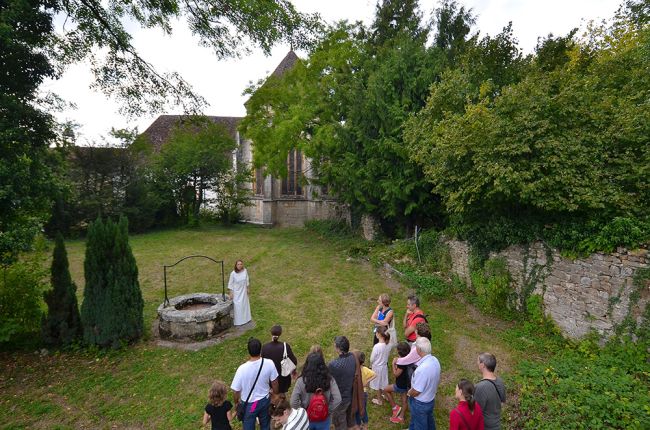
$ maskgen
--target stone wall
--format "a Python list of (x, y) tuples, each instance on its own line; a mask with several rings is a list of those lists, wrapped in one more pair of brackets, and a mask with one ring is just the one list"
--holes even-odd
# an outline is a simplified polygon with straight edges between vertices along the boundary
[(307, 220), (324, 220), (331, 219), (344, 221), (350, 224), (350, 213), (348, 207), (333, 200), (314, 200), (290, 198), (284, 199), (270, 199), (254, 196), (251, 200), (252, 205), (241, 208), (243, 217), (246, 222), (268, 226), (289, 227), (302, 227)]
[[(513, 280), (513, 287), (519, 292), (528, 287), (534, 288), (534, 293), (542, 296), (546, 314), (551, 317), (568, 337), (579, 339), (594, 329), (604, 337), (610, 336), (615, 328), (628, 314), (630, 294), (633, 290), (633, 276), (638, 269), (650, 267), (650, 255), (647, 247), (631, 251), (620, 247), (615, 253), (609, 254), (596, 253), (587, 257), (573, 260), (562, 257), (558, 251), (547, 249), (543, 243), (537, 242), (526, 247), (514, 246), (490, 256), (504, 258)], [(469, 255), (469, 246), (464, 242), (448, 240), (452, 262), (452, 270), (470, 284), (468, 259)], [(639, 320), (650, 298), (650, 289), (642, 289), (640, 301), (631, 309), (632, 316)]]
[(363, 214), (361, 218), (360, 223), (362, 234), (365, 239), (370, 241), (375, 239), (381, 230), (379, 223), (376, 217), (367, 214)]

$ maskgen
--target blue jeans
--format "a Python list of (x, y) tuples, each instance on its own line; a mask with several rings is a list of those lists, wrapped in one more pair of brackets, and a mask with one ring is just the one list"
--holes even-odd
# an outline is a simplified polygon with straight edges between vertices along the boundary
[(243, 422), (243, 430), (255, 430), (256, 417), (260, 419), (259, 420), (261, 430), (270, 430), (270, 416), (269, 412), (270, 400), (268, 396), (256, 402), (255, 410), (251, 412), (251, 408), (255, 403), (253, 402), (247, 404)]
[(412, 397), (409, 397), (410, 419), (409, 430), (436, 430), (435, 419), (433, 414), (435, 399), (430, 402), (421, 402)]
[(309, 430), (330, 430), (330, 427), (331, 419), (329, 415), (325, 421), (317, 422), (309, 422)]

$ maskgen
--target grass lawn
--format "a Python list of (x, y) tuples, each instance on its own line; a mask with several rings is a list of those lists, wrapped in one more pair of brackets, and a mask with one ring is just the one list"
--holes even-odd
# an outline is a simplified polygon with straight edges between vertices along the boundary
[[(163, 264), (172, 264), (185, 255), (202, 254), (226, 261), (226, 279), (236, 259), (244, 259), (251, 278), (251, 306), (256, 328), (243, 336), (197, 352), (187, 352), (157, 347), (148, 334), (144, 341), (120, 351), (101, 352), (55, 353), (43, 357), (32, 352), (0, 353), (0, 429), (133, 428), (198, 429), (211, 380), (220, 379), (230, 383), (237, 367), (247, 359), (246, 342), (249, 335), (258, 337), (264, 342), (270, 340), (269, 328), (279, 322), (285, 330), (281, 340), (289, 341), (301, 361), (312, 344), (322, 344), (328, 359), (334, 357), (333, 336), (347, 334), (353, 348), (365, 351), (368, 358), (372, 347), (370, 317), (378, 294), (386, 291), (391, 295), (398, 320), (402, 318), (408, 289), (366, 263), (348, 260), (342, 246), (305, 229), (263, 229), (247, 226), (230, 228), (206, 228), (199, 230), (172, 230), (132, 236), (130, 240), (139, 268), (139, 278), (145, 302), (145, 324), (149, 331), (163, 297)], [(494, 352), (499, 360), (498, 371), (506, 378), (523, 353), (511, 349), (497, 334), (507, 328), (504, 323), (486, 318), (460, 302), (424, 302), (433, 331), (433, 348), (442, 365), (442, 380), (436, 400), (437, 428), (447, 429), (449, 410), (454, 407), (453, 388), (461, 376), (477, 380), (476, 356), (485, 349)], [(221, 291), (221, 276), (207, 260), (188, 260), (168, 272), (169, 297), (196, 291)], [(71, 270), (82, 300), (84, 241), (67, 242)], [(380, 406), (369, 405), (370, 429), (407, 428), (389, 423), (389, 405)]]

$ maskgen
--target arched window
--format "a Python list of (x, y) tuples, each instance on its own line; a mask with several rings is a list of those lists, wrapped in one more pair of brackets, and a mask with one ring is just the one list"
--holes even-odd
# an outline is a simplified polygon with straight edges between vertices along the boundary
[(295, 149), (290, 151), (287, 160), (287, 177), (282, 179), (282, 187), (281, 189), (282, 195), (291, 196), (302, 196), (302, 176), (303, 174), (302, 169), (303, 163), (301, 150)]

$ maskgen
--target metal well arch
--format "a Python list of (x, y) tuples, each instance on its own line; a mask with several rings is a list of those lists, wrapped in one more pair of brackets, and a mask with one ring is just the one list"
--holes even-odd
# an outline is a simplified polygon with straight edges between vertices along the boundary
[(222, 298), (225, 302), (225, 285), (224, 260), (216, 260), (208, 256), (202, 255), (191, 255), (182, 258), (175, 263), (170, 265), (163, 265), (164, 283), (164, 307), (169, 306), (168, 292), (167, 283), (167, 269), (173, 267), (186, 260), (194, 258), (202, 258), (207, 259), (221, 266), (222, 292)]

